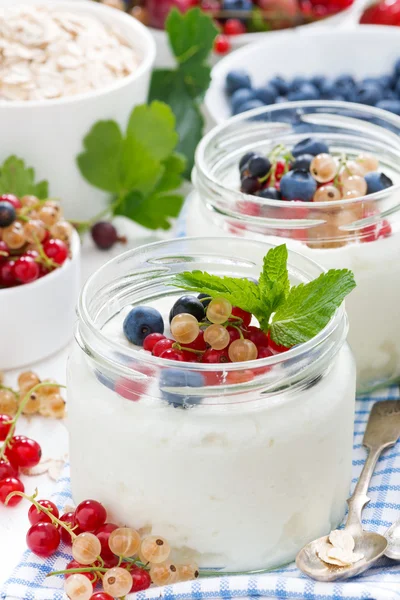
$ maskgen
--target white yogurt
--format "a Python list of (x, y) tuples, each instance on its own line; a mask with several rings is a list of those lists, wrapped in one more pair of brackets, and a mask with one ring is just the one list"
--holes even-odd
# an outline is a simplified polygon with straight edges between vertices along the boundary
[[(350, 268), (354, 273), (357, 287), (346, 299), (346, 309), (350, 324), (348, 340), (356, 358), (357, 372), (357, 384), (360, 391), (367, 390), (372, 382), (389, 381), (400, 377), (400, 314), (399, 307), (400, 281), (400, 238), (396, 234), (367, 243), (352, 243), (339, 248), (324, 249), (312, 248), (292, 239), (266, 237), (259, 234), (244, 231), (244, 236), (276, 244), (285, 242), (289, 248), (305, 255), (327, 269), (334, 268)], [(186, 230), (187, 236), (200, 235), (229, 235), (229, 231), (223, 231), (213, 219), (211, 212), (207, 210), (197, 194), (193, 194), (188, 200)]]
[[(175, 560), (194, 559), (203, 567), (222, 568), (230, 571), (264, 569), (290, 562), (305, 543), (334, 529), (343, 517), (350, 484), (355, 390), (355, 367), (349, 347), (345, 344), (337, 354), (329, 371), (312, 387), (277, 393), (262, 398), (256, 394), (253, 400), (244, 402), (238, 396), (235, 403), (193, 406), (190, 410), (179, 409), (156, 397), (157, 382), (153, 383), (146, 396), (137, 402), (125, 400), (98, 380), (84, 353), (76, 344), (69, 361), (68, 374), (68, 402), (72, 493), (76, 502), (92, 496), (105, 504), (111, 520), (166, 537), (174, 549)], [(122, 323), (128, 309), (124, 309), (103, 327), (103, 332), (122, 345), (129, 345), (122, 333)]]

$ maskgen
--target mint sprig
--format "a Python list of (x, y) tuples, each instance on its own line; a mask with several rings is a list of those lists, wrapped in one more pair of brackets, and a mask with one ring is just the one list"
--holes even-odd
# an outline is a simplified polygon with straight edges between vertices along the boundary
[(315, 336), (325, 327), (345, 298), (356, 286), (352, 272), (347, 269), (332, 269), (308, 283), (290, 287), (287, 265), (288, 254), (286, 244), (270, 249), (264, 258), (263, 269), (259, 279), (259, 284), (246, 279), (216, 276), (200, 271), (184, 272), (175, 276), (170, 284), (188, 291), (205, 293), (212, 297), (222, 296), (236, 306), (253, 314), (259, 322), (261, 329), (270, 333), (272, 340), (278, 344), (287, 347), (306, 342)]
[(171, 219), (177, 217), (183, 202), (183, 197), (178, 191), (183, 181), (182, 175), (186, 164), (184, 157), (176, 151), (179, 137), (175, 129), (175, 118), (170, 108), (165, 104), (156, 101), (149, 105), (141, 105), (134, 108), (130, 116), (125, 135), (115, 121), (100, 121), (95, 124), (83, 140), (84, 149), (76, 159), (82, 176), (92, 185), (111, 194), (109, 214), (125, 216), (150, 229), (170, 229)]
[(166, 23), (166, 31), (172, 51), (176, 59), (177, 65), (175, 69), (165, 69), (153, 71), (150, 89), (149, 101), (159, 100), (169, 104), (176, 118), (179, 141), (177, 148), (187, 159), (185, 177), (189, 178), (193, 167), (195, 150), (202, 136), (204, 124), (204, 120), (200, 110), (200, 106), (211, 79), (211, 70), (207, 62), (213, 46), (218, 30), (211, 17), (203, 12), (198, 8), (194, 8), (182, 14), (175, 8), (169, 13)]
[(33, 195), (41, 199), (46, 199), (48, 196), (48, 182), (44, 180), (35, 184), (35, 173), (34, 169), (26, 166), (23, 160), (14, 155), (7, 158), (0, 167), (0, 194), (14, 194), (18, 197), (26, 195)]

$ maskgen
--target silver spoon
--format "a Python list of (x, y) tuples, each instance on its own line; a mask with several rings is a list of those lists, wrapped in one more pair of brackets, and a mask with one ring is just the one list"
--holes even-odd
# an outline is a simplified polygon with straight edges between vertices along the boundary
[(388, 544), (385, 554), (388, 557), (395, 560), (400, 561), (400, 519), (391, 525), (392, 526), (386, 531), (385, 536), (387, 540)]
[(362, 510), (370, 500), (367, 495), (369, 486), (378, 458), (385, 449), (394, 446), (400, 436), (400, 401), (383, 401), (375, 404), (372, 408), (363, 440), (363, 444), (369, 451), (367, 458), (353, 494), (347, 501), (349, 509), (345, 530), (354, 538), (355, 544), (354, 552), (363, 553), (363, 559), (351, 565), (341, 567), (324, 563), (316, 553), (323, 543), (328, 541), (328, 536), (324, 536), (307, 544), (298, 554), (296, 558), (296, 565), (303, 573), (316, 580), (324, 582), (329, 582), (353, 577), (366, 570), (385, 553), (388, 543), (384, 536), (376, 533), (364, 531), (362, 527), (361, 518)]

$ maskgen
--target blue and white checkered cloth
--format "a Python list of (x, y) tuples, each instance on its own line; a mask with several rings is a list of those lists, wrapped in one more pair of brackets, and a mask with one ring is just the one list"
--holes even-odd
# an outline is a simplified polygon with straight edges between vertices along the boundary
[[(321, 583), (312, 581), (299, 572), (294, 564), (262, 575), (208, 578), (161, 588), (153, 588), (137, 594), (135, 600), (162, 598), (166, 600), (203, 600), (263, 597), (296, 600), (400, 600), (400, 563), (383, 558), (378, 564), (357, 578), (342, 583)], [(11, 577), (3, 588), (1, 598), (8, 600), (65, 600), (62, 576), (46, 578), (47, 574), (55, 570), (62, 570), (71, 558), (68, 547), (63, 547), (60, 552), (45, 561), (26, 551)], [(363, 522), (366, 529), (383, 533), (400, 515), (400, 441), (395, 447), (388, 450), (379, 460), (369, 491), (371, 501), (365, 509)], [(375, 401), (399, 398), (399, 390), (395, 386), (370, 396), (358, 398), (356, 408), (353, 465), (353, 487), (365, 461), (366, 452), (361, 443), (370, 410)], [(68, 466), (58, 483), (57, 491), (53, 499), (60, 509), (71, 502)]]

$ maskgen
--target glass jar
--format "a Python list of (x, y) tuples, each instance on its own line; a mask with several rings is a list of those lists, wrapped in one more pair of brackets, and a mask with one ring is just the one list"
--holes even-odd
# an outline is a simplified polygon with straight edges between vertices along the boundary
[[(358, 391), (365, 392), (398, 379), (400, 375), (400, 324), (397, 292), (400, 288), (400, 117), (375, 108), (340, 102), (298, 102), (262, 108), (231, 119), (211, 131), (202, 141), (197, 152), (193, 181), (196, 189), (186, 207), (185, 234), (190, 235), (233, 235), (265, 240), (276, 244), (285, 241), (289, 247), (311, 258), (326, 268), (350, 268), (355, 274), (357, 287), (345, 301), (350, 323), (349, 341), (356, 358)], [(380, 167), (394, 182), (394, 186), (381, 192), (352, 200), (304, 203), (263, 199), (240, 193), (239, 159), (248, 151), (268, 153), (280, 143), (289, 148), (309, 136), (326, 141), (332, 153), (345, 153), (351, 159), (364, 152), (372, 153), (379, 159)]]
[[(182, 271), (199, 269), (223, 276), (258, 277), (264, 256), (271, 246), (259, 242), (229, 238), (188, 238), (153, 244), (122, 254), (102, 267), (86, 283), (79, 302), (75, 345), (68, 364), (68, 408), (72, 494), (76, 503), (92, 496), (106, 505), (110, 520), (163, 536), (172, 544), (175, 560), (193, 559), (202, 567), (233, 571), (265, 569), (291, 561), (302, 545), (336, 527), (343, 517), (351, 478), (355, 383), (355, 365), (346, 340), (347, 322), (343, 305), (323, 331), (310, 341), (283, 354), (244, 363), (206, 364), (179, 362), (158, 358), (128, 343), (122, 333), (122, 317), (135, 305), (151, 304), (167, 316), (171, 305), (183, 293), (168, 285), (172, 276)], [(316, 264), (295, 253), (289, 253), (289, 271), (292, 284), (310, 281), (322, 272)]]

